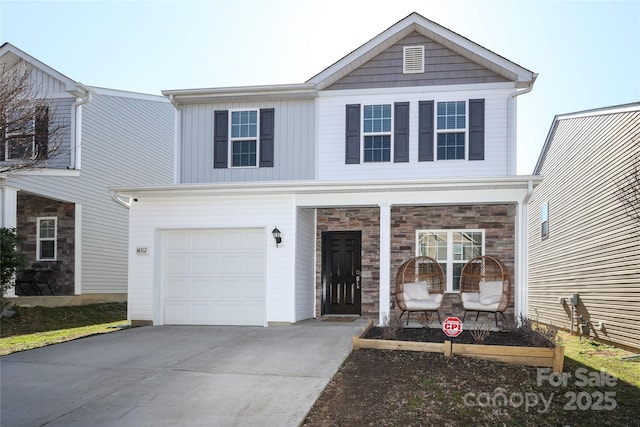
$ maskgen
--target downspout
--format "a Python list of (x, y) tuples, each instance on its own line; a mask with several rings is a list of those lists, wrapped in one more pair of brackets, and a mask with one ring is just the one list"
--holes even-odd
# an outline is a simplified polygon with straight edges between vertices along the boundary
[(532, 196), (533, 190), (533, 181), (528, 179), (527, 187), (527, 191), (522, 201), (518, 205), (518, 230), (519, 240), (517, 246), (517, 251), (516, 258), (519, 266), (517, 278), (518, 289), (515, 310), (516, 320), (519, 324), (521, 317), (526, 318), (528, 313), (528, 206)]
[(181, 111), (176, 102), (173, 94), (169, 95), (169, 99), (175, 109), (174, 139), (174, 175), (173, 180), (174, 184), (180, 184), (180, 177), (181, 173), (180, 168), (181, 161), (180, 150), (181, 118)]
[(122, 206), (128, 209), (131, 207), (131, 198), (121, 198), (114, 190), (110, 190), (110, 194), (112, 199), (117, 203)]
[(72, 142), (71, 151), (71, 162), (70, 169), (81, 169), (81, 164), (80, 160), (81, 156), (80, 152), (78, 148), (81, 146), (82, 128), (81, 106), (92, 101), (92, 93), (89, 88), (80, 83), (76, 83), (78, 87), (85, 92), (85, 96), (76, 97), (76, 101), (72, 105), (73, 114), (72, 115), (72, 119), (74, 122), (71, 127), (72, 133), (71, 138)]

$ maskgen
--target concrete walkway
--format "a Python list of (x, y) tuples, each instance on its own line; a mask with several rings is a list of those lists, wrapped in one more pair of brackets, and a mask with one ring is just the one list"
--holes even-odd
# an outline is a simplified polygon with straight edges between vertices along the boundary
[(247, 426), (298, 426), (319, 395), (352, 349), (351, 337), (359, 333), (365, 322), (360, 319), (354, 322), (306, 321), (290, 326), (264, 328), (250, 327), (170, 326), (136, 328), (5, 356), (0, 359), (1, 391), (0, 425), (5, 426)]

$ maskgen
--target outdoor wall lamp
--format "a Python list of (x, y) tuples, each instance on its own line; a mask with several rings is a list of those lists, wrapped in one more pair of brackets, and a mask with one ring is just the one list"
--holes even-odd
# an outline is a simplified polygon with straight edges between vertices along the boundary
[(282, 241), (282, 239), (280, 230), (276, 227), (272, 230), (272, 234), (274, 238), (276, 243), (276, 248)]

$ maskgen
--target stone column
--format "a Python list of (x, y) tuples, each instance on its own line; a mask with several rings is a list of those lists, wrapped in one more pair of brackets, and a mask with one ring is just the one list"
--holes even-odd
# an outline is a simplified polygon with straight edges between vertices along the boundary
[[(18, 190), (12, 187), (0, 186), (0, 227), (5, 228), (15, 228), (17, 224), (17, 194)], [(11, 286), (4, 295), (6, 297), (15, 297), (15, 286)]]

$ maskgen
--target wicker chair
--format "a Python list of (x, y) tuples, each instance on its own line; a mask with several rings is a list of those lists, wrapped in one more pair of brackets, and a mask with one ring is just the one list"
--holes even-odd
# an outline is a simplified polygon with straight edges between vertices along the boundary
[(396, 300), (399, 308), (402, 310), (401, 317), (407, 312), (407, 326), (411, 312), (424, 312), (435, 311), (441, 323), (440, 316), (438, 311), (442, 302), (445, 286), (445, 276), (442, 268), (436, 260), (427, 256), (420, 256), (408, 260), (401, 265), (396, 276)]
[(499, 259), (488, 256), (477, 256), (466, 263), (462, 269), (460, 279), (460, 288), (463, 307), (465, 311), (463, 318), (463, 322), (468, 311), (477, 312), (476, 319), (477, 321), (480, 312), (493, 312), (495, 316), (496, 326), (498, 326), (497, 313), (499, 312), (506, 321), (504, 313), (510, 301), (511, 287), (510, 275), (507, 269)]

